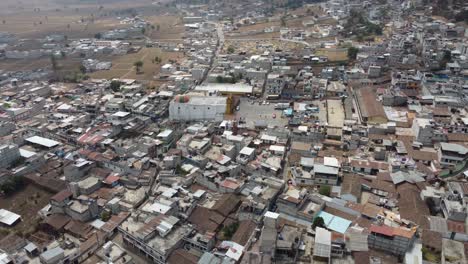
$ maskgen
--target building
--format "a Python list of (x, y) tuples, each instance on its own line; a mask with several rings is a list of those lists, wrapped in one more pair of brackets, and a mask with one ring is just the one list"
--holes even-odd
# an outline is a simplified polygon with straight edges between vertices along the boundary
[(243, 83), (237, 83), (233, 84), (227, 83), (208, 83), (210, 84), (199, 85), (201, 86), (196, 86), (194, 90), (197, 92), (206, 92), (210, 94), (233, 95), (245, 96), (250, 95), (253, 93), (253, 86)]
[(20, 221), (21, 221), (21, 216), (19, 215), (4, 209), (0, 209), (0, 222), (1, 224), (9, 227)]
[(370, 229), (370, 233), (368, 237), (368, 243), (369, 247), (379, 250), (385, 251), (391, 254), (398, 256), (404, 256), (407, 251), (411, 248), (416, 238), (415, 234), (415, 230), (405, 228), (401, 227), (396, 227), (371, 225)]
[(0, 146), (0, 168), (7, 168), (20, 158), (20, 153), (19, 148), (15, 145), (4, 145)]
[(388, 120), (385, 112), (383, 108), (382, 103), (378, 101), (375, 93), (373, 88), (361, 88), (356, 90), (355, 93), (356, 100), (358, 105), (359, 115), (363, 123), (375, 124), (379, 124), (386, 123)]
[(339, 176), (339, 167), (334, 166), (330, 166), (323, 164), (315, 164), (314, 167), (313, 171), (314, 177), (314, 181), (316, 185), (337, 185), (338, 180)]
[(440, 162), (442, 166), (448, 166), (446, 167), (454, 166), (462, 162), (468, 158), (468, 148), (458, 144), (447, 143), (441, 142), (440, 145), (440, 149), (441, 155)]
[(224, 97), (212, 96), (196, 96), (180, 95), (182, 96), (177, 96), (170, 102), (169, 107), (169, 119), (177, 121), (222, 121), (227, 110), (227, 104), (228, 98)]
[(152, 263), (164, 264), (172, 252), (182, 245), (186, 236), (190, 234), (191, 230), (191, 227), (187, 225), (176, 225), (180, 222), (177, 217), (160, 215), (156, 217), (134, 215), (130, 217), (119, 227), (119, 231), (122, 235), (125, 246), (132, 248), (148, 259), (150, 259)]
[(316, 228), (315, 243), (313, 248), (313, 254), (314, 258), (321, 260), (329, 261), (331, 257), (331, 232), (323, 228), (318, 227)]

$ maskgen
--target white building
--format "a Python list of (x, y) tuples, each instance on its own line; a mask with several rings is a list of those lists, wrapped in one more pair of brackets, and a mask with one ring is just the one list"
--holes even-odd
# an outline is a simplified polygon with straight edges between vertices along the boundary
[(0, 146), (0, 168), (6, 168), (12, 164), (14, 162), (20, 158), (20, 153), (18, 147), (14, 145), (4, 145)]
[(218, 121), (222, 121), (226, 112), (227, 106), (227, 97), (207, 96), (196, 96), (180, 95), (182, 96), (177, 96), (170, 102), (169, 109), (169, 116), (170, 120), (189, 121), (198, 121), (207, 120)]

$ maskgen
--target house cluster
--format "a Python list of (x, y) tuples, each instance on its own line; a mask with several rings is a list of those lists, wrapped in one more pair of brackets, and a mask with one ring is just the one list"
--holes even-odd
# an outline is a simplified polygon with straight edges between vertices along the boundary
[[(37, 212), (38, 226), (28, 237), (11, 231), (0, 240), (0, 259), (5, 263), (140, 263), (201, 264), (218, 263), (394, 263), (467, 263), (468, 177), (468, 62), (467, 29), (413, 11), (404, 22), (387, 25), (392, 33), (375, 42), (356, 44), (356, 56), (349, 64), (328, 63), (328, 57), (319, 54), (320, 47), (298, 43), (290, 46), (255, 42), (255, 49), (247, 49), (243, 41), (225, 43), (224, 34), (234, 23), (215, 22), (220, 15), (212, 10), (202, 12), (200, 6), (178, 4), (179, 9), (191, 11), (182, 20), (185, 28), (184, 39), (177, 43), (157, 42), (164, 49), (184, 52), (184, 58), (161, 65), (156, 89), (134, 79), (87, 80), (77, 84), (52, 83), (41, 81), (11, 80), (0, 85), (0, 191), (5, 195), (19, 179), (53, 193), (48, 204)], [(109, 40), (75, 40), (69, 48), (105, 53), (127, 48), (119, 37), (102, 37)], [(329, 1), (321, 5), (331, 19), (345, 20), (354, 8), (371, 8), (371, 1)], [(24, 218), (19, 212), (0, 209), (0, 226), (12, 231)], [(291, 29), (284, 35), (290, 40), (304, 41), (302, 32)], [(125, 19), (123, 23), (138, 28), (146, 22), (136, 19)], [(393, 3), (396, 9), (388, 16), (401, 15), (406, 5)], [(95, 60), (86, 60), (85, 68), (105, 67)], [(353, 41), (329, 44), (337, 51)], [(241, 23), (248, 23), (252, 13), (235, 18)]]

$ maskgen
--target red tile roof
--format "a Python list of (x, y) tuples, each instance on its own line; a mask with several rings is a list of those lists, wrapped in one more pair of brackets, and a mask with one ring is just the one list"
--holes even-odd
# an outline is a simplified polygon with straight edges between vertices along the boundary
[(459, 233), (465, 233), (465, 225), (464, 223), (450, 220), (447, 220), (447, 226), (449, 231)]
[(109, 175), (104, 181), (105, 183), (110, 185), (120, 180), (120, 177), (119, 177), (115, 175)]
[(67, 189), (61, 191), (55, 195), (51, 197), (51, 200), (58, 202), (61, 202), (68, 198), (70, 198), (73, 194)]
[(394, 235), (393, 230), (394, 229), (388, 226), (383, 225), (381, 226), (371, 225), (370, 230), (372, 232), (385, 235), (388, 236), (392, 236)]

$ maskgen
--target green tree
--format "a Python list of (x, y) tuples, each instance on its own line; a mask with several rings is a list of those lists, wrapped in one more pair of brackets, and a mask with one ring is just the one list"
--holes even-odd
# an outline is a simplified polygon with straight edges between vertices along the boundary
[(323, 218), (321, 217), (316, 217), (313, 222), (312, 227), (315, 231), (316, 227), (320, 227), (324, 228), (325, 227), (325, 223)]
[(115, 92), (118, 92), (120, 89), (121, 83), (119, 81), (115, 80), (111, 81), (110, 85), (110, 89)]
[(110, 219), (111, 215), (108, 211), (105, 210), (101, 213), (100, 217), (102, 221), (106, 222)]
[(330, 196), (331, 191), (331, 187), (326, 185), (322, 185), (319, 190), (319, 192), (321, 195)]
[(451, 51), (447, 50), (445, 50), (444, 53), (443, 57), (439, 64), (439, 67), (442, 69), (446, 67), (447, 63), (449, 63), (450, 62), (452, 58), (451, 55)]
[(347, 55), (350, 60), (355, 60), (357, 57), (357, 55), (359, 51), (359, 49), (355, 47), (350, 47), (349, 46)]
[(136, 72), (137, 74), (140, 73), (141, 69), (142, 66), (143, 68), (144, 63), (141, 61), (137, 61), (134, 63), (135, 69), (136, 67)]
[(239, 223), (237, 222), (230, 225), (224, 227), (223, 230), (224, 239), (229, 240), (230, 240), (237, 230), (239, 226)]
[(81, 73), (85, 74), (87, 70), (85, 66), (84, 65), (80, 65), (80, 68), (79, 69)]
[(281, 26), (282, 27), (286, 27), (286, 17), (284, 16), (282, 16), (280, 20)]
[(53, 55), (52, 54), (50, 58), (51, 62), (52, 70), (55, 72), (53, 73), (57, 72), (58, 68), (58, 65), (56, 57)]
[(233, 46), (229, 46), (227, 50), (228, 53), (231, 54), (235, 52), (235, 48)]
[(224, 76), (218, 75), (216, 78), (216, 82), (219, 83), (224, 83), (225, 81), (223, 77)]
[(7, 195), (11, 194), (20, 189), (24, 187), (26, 183), (25, 184), (24, 178), (20, 176), (16, 176), (8, 180), (2, 184), (0, 186), (0, 192), (1, 192)]

